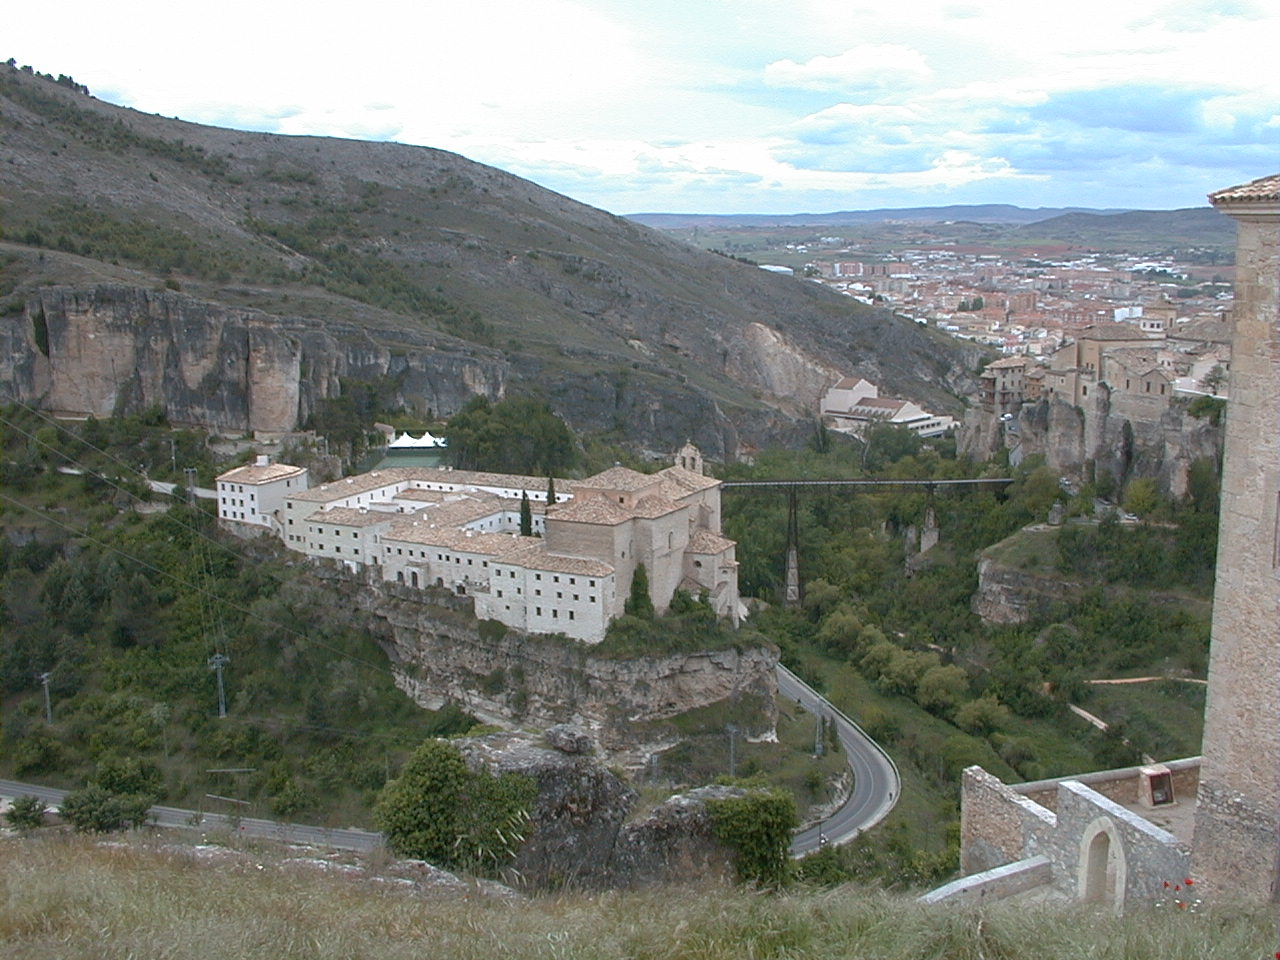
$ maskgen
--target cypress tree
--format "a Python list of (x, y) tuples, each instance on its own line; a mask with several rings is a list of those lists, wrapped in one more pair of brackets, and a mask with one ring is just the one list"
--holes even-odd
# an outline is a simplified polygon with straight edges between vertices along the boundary
[(528, 496), (527, 491), (523, 491), (521, 500), (520, 511), (520, 524), (519, 528), (521, 536), (532, 536), (532, 515), (530, 502)]
[(635, 569), (631, 585), (630, 595), (624, 606), (625, 613), (643, 619), (652, 619), (655, 615), (655, 609), (649, 591), (649, 582), (646, 567), (642, 564), (638, 564)]

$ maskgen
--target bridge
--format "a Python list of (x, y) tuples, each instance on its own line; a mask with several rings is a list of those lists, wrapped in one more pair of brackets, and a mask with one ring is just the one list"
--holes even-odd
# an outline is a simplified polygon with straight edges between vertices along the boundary
[(785, 490), (788, 497), (788, 520), (784, 606), (795, 607), (800, 603), (798, 560), (798, 539), (797, 496), (800, 491), (815, 491), (825, 488), (842, 488), (923, 487), (931, 497), (937, 487), (956, 487), (982, 485), (1006, 485), (1013, 482), (1013, 477), (930, 479), (792, 479), (721, 481), (721, 490)]

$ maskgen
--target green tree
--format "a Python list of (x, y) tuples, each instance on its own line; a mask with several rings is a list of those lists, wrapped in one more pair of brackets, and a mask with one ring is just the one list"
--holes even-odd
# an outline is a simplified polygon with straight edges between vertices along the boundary
[(443, 740), (428, 740), (418, 747), (402, 769), (399, 777), (386, 783), (374, 808), (376, 824), (386, 834), (389, 847), (399, 856), (422, 859), (448, 868), (493, 869), (509, 861), (523, 843), (529, 812), (537, 792), (532, 779), (515, 773), (495, 777), (485, 771), (470, 772), (458, 747)]
[(1124, 503), (1125, 509), (1138, 516), (1144, 517), (1150, 514), (1159, 506), (1160, 500), (1158, 488), (1154, 480), (1150, 478), (1138, 478), (1131, 481), (1125, 489)]
[(12, 802), (8, 811), (5, 816), (10, 825), (17, 829), (24, 831), (40, 827), (43, 823), (46, 806), (43, 800), (35, 796), (28, 795), (17, 798)]
[(655, 615), (655, 608), (650, 594), (648, 574), (644, 564), (637, 564), (632, 579), (629, 597), (624, 605), (624, 613), (645, 620), (652, 620)]
[(943, 665), (929, 668), (920, 677), (916, 690), (916, 699), (921, 706), (933, 713), (947, 715), (959, 705), (969, 692), (968, 677), (963, 669), (954, 665)]
[(531, 505), (528, 496), (527, 491), (522, 491), (520, 506), (519, 531), (521, 536), (529, 537), (533, 534)]
[(980, 735), (987, 735), (1005, 727), (1011, 720), (1011, 712), (992, 695), (985, 695), (960, 706), (956, 711), (954, 718), (956, 725), (968, 732)]
[(146, 822), (148, 808), (151, 804), (150, 797), (138, 794), (115, 794), (94, 782), (81, 789), (70, 793), (64, 799), (60, 808), (62, 818), (80, 832), (93, 832), (100, 833), (140, 826)]
[(1219, 364), (1215, 364), (1205, 375), (1200, 382), (1200, 386), (1216, 396), (1219, 389), (1227, 383), (1227, 374), (1224, 368)]

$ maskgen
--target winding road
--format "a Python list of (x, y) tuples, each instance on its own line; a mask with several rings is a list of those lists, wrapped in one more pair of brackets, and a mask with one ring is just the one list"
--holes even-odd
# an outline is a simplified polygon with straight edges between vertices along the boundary
[[(790, 849), (794, 858), (820, 848), (823, 839), (837, 845), (853, 839), (857, 834), (879, 822), (892, 809), (901, 791), (897, 769), (885, 752), (852, 721), (789, 670), (779, 664), (777, 671), (779, 693), (815, 715), (823, 714), (835, 723), (840, 744), (854, 775), (854, 787), (845, 803), (822, 822), (796, 834)], [(365, 852), (381, 847), (384, 838), (379, 833), (355, 829), (326, 828), (153, 805), (149, 811), (149, 822), (160, 827), (183, 827), (226, 831), (256, 838)], [(60, 805), (68, 790), (0, 779), (0, 797), (38, 796), (52, 808)]]
[(826, 715), (836, 726), (838, 738), (854, 776), (854, 787), (845, 803), (825, 820), (796, 834), (791, 847), (792, 857), (798, 857), (820, 848), (823, 840), (838, 845), (849, 841), (884, 818), (893, 808), (901, 792), (901, 782), (896, 766), (883, 749), (856, 724), (787, 668), (779, 664), (777, 671), (778, 688), (781, 695), (795, 701), (809, 713)]

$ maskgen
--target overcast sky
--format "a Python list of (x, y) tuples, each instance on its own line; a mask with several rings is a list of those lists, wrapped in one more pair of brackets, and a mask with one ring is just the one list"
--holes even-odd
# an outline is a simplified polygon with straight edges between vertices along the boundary
[(616, 213), (642, 212), (777, 213), (988, 202), (1041, 206), (1171, 208), (1204, 205), (1206, 192), (1280, 171), (1280, 4), (1275, 0), (954, 0), (528, 0), (232, 0), (198, 5), (170, 0), (60, 0), (10, 5), (4, 14), (0, 54), (44, 72), (70, 74), (103, 100), (198, 122), (277, 133), (392, 140), (452, 150)]

